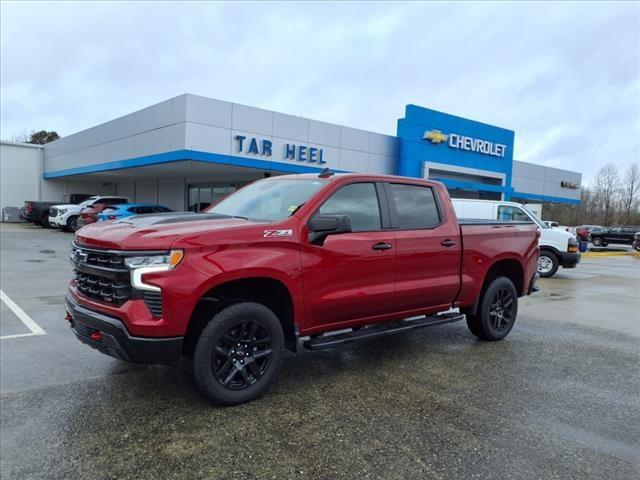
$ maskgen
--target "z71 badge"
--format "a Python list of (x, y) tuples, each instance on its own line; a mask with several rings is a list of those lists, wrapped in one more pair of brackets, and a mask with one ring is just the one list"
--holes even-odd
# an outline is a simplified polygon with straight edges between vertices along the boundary
[(291, 229), (288, 229), (284, 230), (264, 230), (264, 235), (262, 235), (266, 238), (271, 237), (288, 237), (292, 236), (292, 231)]

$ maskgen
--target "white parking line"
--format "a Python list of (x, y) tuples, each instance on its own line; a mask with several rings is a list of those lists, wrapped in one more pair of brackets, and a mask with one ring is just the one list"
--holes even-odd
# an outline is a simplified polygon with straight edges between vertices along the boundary
[(39, 335), (44, 335), (45, 331), (12, 300), (6, 295), (4, 291), (0, 290), (0, 299), (25, 325), (29, 329), (31, 333), (19, 334), (0, 336), (0, 340)]

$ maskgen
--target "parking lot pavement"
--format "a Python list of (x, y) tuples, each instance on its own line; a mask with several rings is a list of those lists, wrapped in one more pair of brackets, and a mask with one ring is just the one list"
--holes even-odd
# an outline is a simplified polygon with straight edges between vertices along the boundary
[[(560, 270), (556, 277), (540, 281), (542, 292), (522, 301), (518, 320), (510, 336), (498, 343), (476, 342), (462, 322), (358, 343), (331, 350), (287, 356), (277, 381), (264, 398), (235, 408), (214, 408), (191, 390), (179, 367), (127, 365), (91, 350), (74, 339), (65, 321), (63, 297), (70, 270), (67, 258), (71, 235), (24, 225), (1, 225), (1, 288), (46, 334), (3, 339), (0, 350), (0, 478), (189, 478), (236, 479), (290, 478), (349, 479), (495, 478), (636, 479), (640, 470), (640, 347), (638, 282), (640, 278), (640, 259), (632, 256), (585, 258), (575, 270)], [(4, 305), (2, 309), (2, 336), (29, 331)]]

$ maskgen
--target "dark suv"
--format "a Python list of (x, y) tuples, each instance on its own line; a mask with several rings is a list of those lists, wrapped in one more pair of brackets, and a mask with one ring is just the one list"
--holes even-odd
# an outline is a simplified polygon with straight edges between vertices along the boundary
[(640, 226), (613, 226), (601, 232), (591, 232), (591, 241), (594, 246), (606, 246), (610, 243), (617, 244), (624, 244), (631, 245), (634, 240), (634, 236), (636, 232), (640, 232)]

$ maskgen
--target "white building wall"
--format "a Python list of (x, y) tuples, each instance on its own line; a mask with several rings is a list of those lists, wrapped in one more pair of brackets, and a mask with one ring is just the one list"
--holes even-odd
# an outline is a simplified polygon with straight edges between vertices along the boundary
[(42, 148), (38, 146), (9, 142), (1, 142), (0, 147), (0, 209), (7, 207), (22, 207), (25, 200), (40, 200), (40, 181), (42, 161)]

